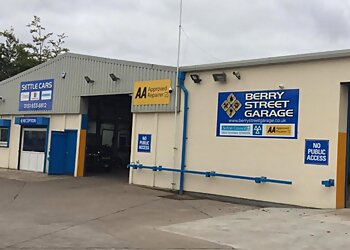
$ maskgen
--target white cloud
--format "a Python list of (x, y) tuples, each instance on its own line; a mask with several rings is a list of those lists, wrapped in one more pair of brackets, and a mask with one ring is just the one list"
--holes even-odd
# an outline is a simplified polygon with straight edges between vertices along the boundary
[[(350, 43), (350, 35), (348, 31), (350, 27), (350, 0), (242, 0), (183, 0), (183, 27), (187, 35), (183, 34), (182, 44), (181, 61), (183, 65), (196, 64), (289, 54), (348, 48)], [(64, 32), (69, 36), (66, 45), (72, 52), (107, 57), (161, 64), (176, 65), (177, 31), (179, 15), (179, 0), (103, 0), (99, 1), (87, 0), (64, 1), (18, 0), (11, 0), (2, 5), (0, 12), (0, 30), (13, 26), (20, 39), (28, 41), (30, 36), (25, 25), (31, 21), (33, 15), (40, 16), (44, 25), (48, 30), (58, 34)]]

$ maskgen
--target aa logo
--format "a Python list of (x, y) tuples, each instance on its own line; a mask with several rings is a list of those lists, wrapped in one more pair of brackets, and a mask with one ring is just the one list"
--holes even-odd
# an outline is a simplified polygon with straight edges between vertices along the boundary
[(266, 128), (266, 135), (283, 135), (288, 136), (292, 135), (292, 126), (290, 125), (267, 125)]
[(139, 87), (136, 94), (135, 99), (138, 99), (147, 98), (147, 87)]
[(270, 134), (268, 133), (272, 134), (276, 133), (276, 127), (274, 126), (270, 126), (268, 129), (267, 133)]

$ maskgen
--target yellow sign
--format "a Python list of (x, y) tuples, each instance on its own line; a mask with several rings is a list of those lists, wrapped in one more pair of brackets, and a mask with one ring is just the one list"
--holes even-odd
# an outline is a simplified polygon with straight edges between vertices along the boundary
[(290, 125), (266, 125), (266, 135), (278, 135), (291, 136), (292, 134), (292, 126)]
[(133, 103), (134, 106), (143, 105), (152, 105), (169, 104), (170, 102), (170, 96), (169, 89), (171, 85), (171, 83), (170, 79), (165, 79), (163, 80), (141, 81), (139, 81), (134, 83)]

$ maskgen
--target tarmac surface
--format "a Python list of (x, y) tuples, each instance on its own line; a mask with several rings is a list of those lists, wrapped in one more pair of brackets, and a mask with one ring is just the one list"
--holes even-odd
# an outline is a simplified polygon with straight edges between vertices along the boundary
[(186, 195), (180, 196), (170, 192), (156, 190), (127, 184), (126, 176), (120, 175), (79, 178), (55, 176), (20, 171), (0, 170), (0, 249), (169, 249), (315, 249), (348, 249), (350, 245), (350, 210), (326, 210), (291, 208), (256, 207), (195, 197)]

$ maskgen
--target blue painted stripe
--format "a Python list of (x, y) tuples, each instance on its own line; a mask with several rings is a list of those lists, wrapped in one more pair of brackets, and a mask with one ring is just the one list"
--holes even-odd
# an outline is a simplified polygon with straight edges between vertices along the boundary
[(86, 114), (82, 114), (82, 118), (81, 129), (88, 130), (88, 115)]
[(46, 135), (45, 150), (45, 157), (44, 164), (43, 173), (46, 173), (47, 158), (49, 145), (48, 146), (49, 138), (49, 132), (50, 130), (49, 125), (49, 121), (50, 121), (47, 117), (48, 121), (46, 131)]

